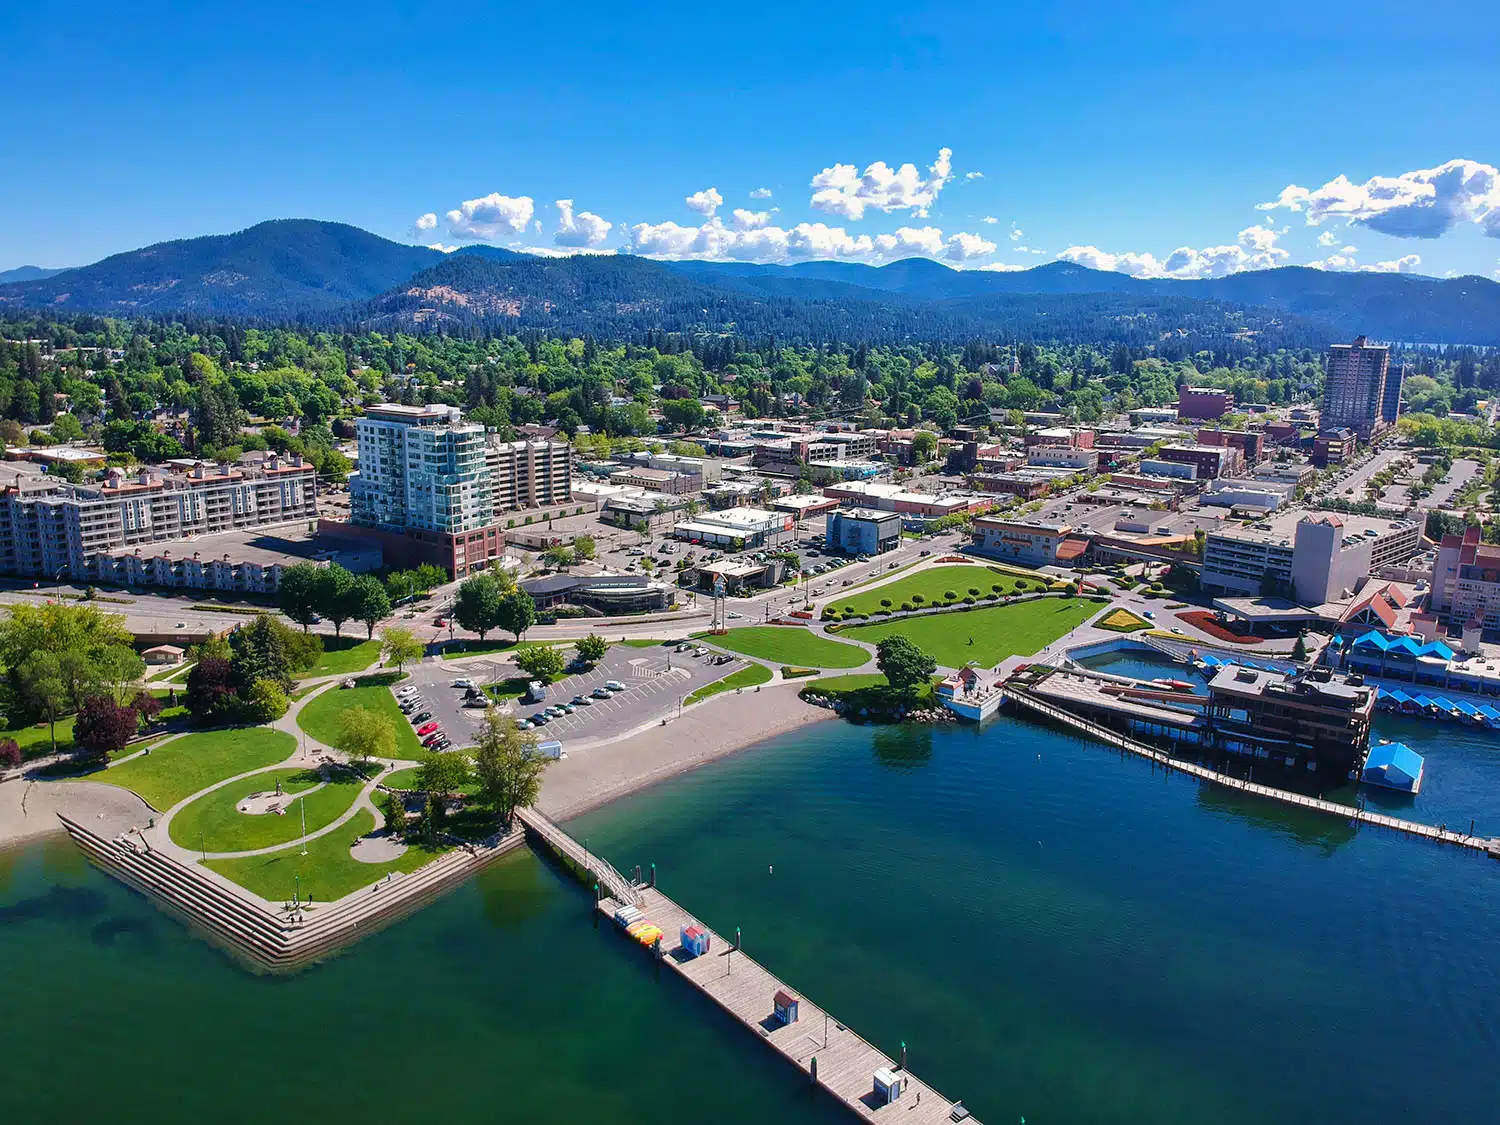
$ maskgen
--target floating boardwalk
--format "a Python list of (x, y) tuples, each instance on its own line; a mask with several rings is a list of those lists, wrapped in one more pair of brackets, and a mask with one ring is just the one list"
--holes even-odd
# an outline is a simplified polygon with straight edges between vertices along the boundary
[[(615, 910), (632, 905), (663, 932), (658, 949), (661, 963), (766, 1042), (834, 1098), (863, 1119), (917, 1125), (974, 1120), (958, 1102), (948, 1099), (907, 1071), (902, 1066), (711, 930), (708, 952), (693, 958), (681, 947), (681, 930), (693, 924), (708, 929), (670, 898), (652, 887), (637, 885), (621, 876), (607, 861), (583, 848), (569, 833), (532, 808), (516, 813), (535, 841), (539, 840), (597, 883), (600, 895), (596, 909), (613, 930)], [(874, 1080), (876, 1070), (889, 1070), (902, 1080), (901, 1096), (887, 1105), (876, 1099)], [(785, 1025), (775, 1017), (773, 997), (782, 991), (798, 998), (798, 1019)], [(620, 931), (622, 940), (637, 944)]]
[(1204, 781), (1249, 794), (1331, 815), (1358, 824), (1366, 824), (1482, 853), (1500, 860), (1500, 838), (1478, 836), (1389, 816), (1244, 780), (1198, 764), (1179, 759), (1044, 701), (1026, 690), (1007, 684), (1006, 695), (1011, 702), (1068, 726), (1095, 739), (1154, 762), (1169, 770), (1176, 770)]

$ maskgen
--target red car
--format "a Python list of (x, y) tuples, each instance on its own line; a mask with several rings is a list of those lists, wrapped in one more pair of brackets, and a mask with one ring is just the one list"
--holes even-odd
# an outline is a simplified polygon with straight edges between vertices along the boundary
[(417, 728), (416, 732), (419, 737), (427, 735), (432, 733), (439, 729), (440, 725), (439, 721), (433, 720)]
[(447, 620), (442, 617), (437, 617), (434, 624), (438, 627), (445, 627), (447, 624)]

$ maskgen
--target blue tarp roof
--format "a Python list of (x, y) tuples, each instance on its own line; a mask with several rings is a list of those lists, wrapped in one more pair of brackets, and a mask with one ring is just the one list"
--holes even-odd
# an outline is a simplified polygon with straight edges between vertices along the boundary
[(1392, 700), (1398, 703), (1406, 703), (1412, 701), (1411, 696), (1399, 689), (1387, 689), (1382, 687), (1378, 689), (1379, 695)]
[(1201, 658), (1202, 662), (1211, 667), (1219, 666), (1223, 663), (1220, 659), (1211, 654), (1204, 654)]
[(1452, 660), (1455, 654), (1450, 647), (1439, 641), (1424, 643), (1409, 635), (1392, 640), (1373, 630), (1357, 638), (1352, 644), (1353, 649), (1372, 649), (1386, 654), (1416, 657), (1434, 657), (1445, 660)]
[(1424, 694), (1419, 694), (1412, 699), (1417, 705), (1424, 708), (1429, 707), (1434, 705), (1434, 701)]
[(1457, 709), (1457, 705), (1453, 701), (1441, 696), (1433, 697), (1433, 703), (1443, 710), (1450, 712)]
[(1377, 769), (1384, 770), (1396, 769), (1414, 781), (1421, 775), (1425, 760), (1408, 746), (1402, 743), (1389, 743), (1372, 747), (1369, 752), (1365, 765), (1366, 772)]
[(1456, 700), (1454, 703), (1456, 707), (1466, 715), (1471, 717), (1480, 714), (1479, 710), (1474, 705), (1462, 700)]
[(1385, 637), (1377, 631), (1372, 630), (1353, 640), (1351, 648), (1376, 648), (1383, 652), (1389, 647), (1389, 643)]
[(1487, 718), (1493, 721), (1500, 721), (1500, 710), (1498, 710), (1488, 704), (1481, 704), (1478, 708), (1479, 712)]

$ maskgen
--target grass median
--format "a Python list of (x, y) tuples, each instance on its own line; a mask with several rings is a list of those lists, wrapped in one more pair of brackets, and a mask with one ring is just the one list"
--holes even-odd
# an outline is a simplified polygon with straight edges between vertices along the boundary
[(723, 679), (699, 688), (686, 697), (684, 705), (690, 705), (726, 691), (760, 685), (771, 681), (773, 672), (762, 664), (752, 664), (747, 667), (736, 671)]
[(831, 640), (799, 626), (753, 626), (731, 630), (726, 635), (710, 637), (702, 635), (707, 643), (772, 663), (825, 668), (853, 668), (866, 664), (870, 659), (869, 653), (858, 647)]

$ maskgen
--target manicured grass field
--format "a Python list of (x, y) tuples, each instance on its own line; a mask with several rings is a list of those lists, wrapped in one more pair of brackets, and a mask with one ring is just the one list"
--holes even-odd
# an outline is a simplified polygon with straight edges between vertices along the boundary
[[(382, 784), (390, 788), (408, 790), (419, 789), (418, 776), (421, 767), (410, 767), (393, 772), (381, 779)], [(471, 781), (456, 791), (469, 796), (479, 793), (478, 781)], [(382, 799), (379, 795), (372, 795), (372, 799), (379, 808)]]
[(991, 667), (1009, 655), (1029, 655), (1082, 623), (1099, 610), (1098, 603), (1087, 599), (1049, 597), (1007, 606), (992, 606), (965, 611), (906, 617), (877, 624), (852, 626), (841, 633), (872, 645), (891, 635), (904, 635), (944, 667), (961, 667), (972, 660)]
[(367, 810), (361, 810), (340, 828), (307, 842), (308, 855), (302, 856), (300, 844), (268, 855), (208, 861), (206, 866), (270, 902), (290, 901), (298, 884), (304, 896), (311, 895), (316, 903), (328, 903), (369, 885), (393, 871), (412, 872), (449, 849), (413, 845), (399, 858), (386, 864), (367, 864), (353, 858), (349, 849), (355, 841), (375, 830), (375, 817)]
[(406, 716), (401, 711), (389, 688), (381, 685), (368, 685), (349, 688), (332, 687), (311, 700), (297, 715), (298, 725), (310, 736), (330, 746), (336, 746), (340, 734), (341, 714), (350, 707), (362, 706), (388, 716), (394, 724), (397, 756), (404, 759), (421, 760), (427, 755)]
[(364, 782), (341, 775), (302, 799), (283, 801), (284, 814), (240, 814), (236, 804), (253, 793), (272, 790), (279, 778), (284, 792), (291, 796), (316, 786), (321, 778), (315, 770), (291, 768), (268, 771), (223, 787), (193, 801), (172, 818), (168, 835), (181, 847), (219, 852), (246, 851), (292, 842), (302, 833), (302, 813), (306, 813), (306, 830), (312, 833), (335, 820), (352, 805)]
[(755, 626), (735, 629), (725, 635), (705, 639), (713, 645), (778, 664), (833, 668), (853, 668), (867, 663), (870, 658), (866, 651), (812, 633), (803, 627), (789, 626)]
[[(48, 724), (44, 722), (40, 725), (19, 725), (0, 729), (0, 739), (15, 739), (22, 752), (23, 758), (28, 759), (52, 753), (51, 735)], [(73, 748), (73, 716), (58, 719), (56, 726), (57, 751), (68, 752)]]
[(356, 637), (324, 638), (324, 653), (315, 667), (295, 674), (300, 679), (331, 675), (345, 675), (364, 670), (378, 660), (381, 642), (377, 640), (361, 640)]
[[(833, 595), (825, 604), (843, 613), (853, 606), (853, 612), (869, 614), (883, 608), (900, 608), (904, 603), (916, 606), (942, 604), (949, 600), (944, 596), (951, 590), (961, 601), (973, 587), (979, 589), (981, 598), (995, 592), (993, 587), (1000, 586), (999, 596), (1013, 595), (1021, 587), (1031, 591), (1046, 587), (1046, 580), (1041, 578), (1028, 579), (987, 565), (952, 564), (934, 567), (855, 594)], [(882, 606), (883, 599), (892, 603), (889, 607)], [(914, 600), (914, 596), (920, 596), (920, 602)]]
[(760, 664), (753, 664), (746, 668), (738, 670), (721, 680), (697, 689), (686, 698), (685, 703), (692, 704), (720, 693), (738, 688), (751, 687), (769, 682), (773, 675), (770, 669)]
[(297, 743), (291, 734), (266, 727), (249, 727), (192, 734), (161, 745), (152, 752), (118, 766), (89, 774), (87, 779), (131, 789), (159, 811), (164, 811), (195, 792), (227, 777), (277, 764), (291, 756)]

